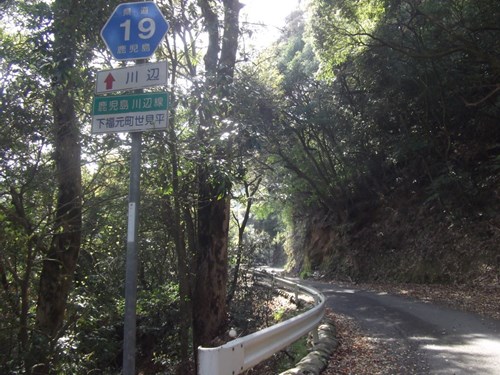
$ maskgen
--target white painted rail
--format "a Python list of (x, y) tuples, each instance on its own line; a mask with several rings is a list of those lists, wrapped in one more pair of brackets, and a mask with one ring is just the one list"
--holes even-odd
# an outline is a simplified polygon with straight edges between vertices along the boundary
[[(307, 333), (318, 327), (324, 315), (325, 307), (325, 298), (323, 294), (315, 289), (298, 284), (288, 280), (267, 274), (275, 283), (287, 288), (297, 288), (315, 299), (316, 305), (308, 311), (285, 321), (246, 336), (236, 339), (218, 347), (212, 348), (198, 347), (198, 375), (232, 375), (239, 374), (268, 358), (280, 350), (285, 348)], [(260, 277), (266, 273), (258, 273)]]

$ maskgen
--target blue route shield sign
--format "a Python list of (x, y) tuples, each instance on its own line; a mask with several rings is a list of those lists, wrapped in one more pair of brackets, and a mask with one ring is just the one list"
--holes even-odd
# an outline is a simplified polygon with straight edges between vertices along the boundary
[(168, 30), (169, 26), (165, 18), (156, 4), (151, 1), (124, 3), (117, 6), (101, 31), (101, 36), (114, 58), (118, 60), (128, 60), (145, 59), (152, 56)]

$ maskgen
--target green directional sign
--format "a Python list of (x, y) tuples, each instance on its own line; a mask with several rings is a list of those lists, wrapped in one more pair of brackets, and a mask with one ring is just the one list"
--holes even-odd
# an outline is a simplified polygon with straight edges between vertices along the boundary
[(119, 95), (95, 97), (93, 102), (92, 133), (133, 132), (137, 131), (158, 130), (166, 129), (168, 122), (168, 92), (153, 92), (149, 93), (126, 95)]

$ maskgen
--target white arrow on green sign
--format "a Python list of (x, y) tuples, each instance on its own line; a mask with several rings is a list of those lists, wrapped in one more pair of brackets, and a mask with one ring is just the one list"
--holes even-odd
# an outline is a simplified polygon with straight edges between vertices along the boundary
[(168, 124), (168, 92), (153, 92), (151, 93), (95, 97), (93, 102), (92, 133), (103, 133), (130, 132), (154, 130), (162, 130), (166, 128)]

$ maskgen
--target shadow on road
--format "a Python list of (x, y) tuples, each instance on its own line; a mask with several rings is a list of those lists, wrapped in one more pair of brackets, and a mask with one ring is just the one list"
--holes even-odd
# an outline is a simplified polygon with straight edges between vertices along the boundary
[(308, 281), (305, 283), (322, 291), (328, 299), (327, 306), (333, 311), (354, 318), (366, 336), (383, 343), (390, 348), (388, 355), (398, 356), (410, 374), (475, 374), (496, 375), (500, 374), (500, 321), (419, 301), (406, 297), (373, 292), (318, 282)]

